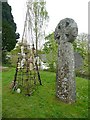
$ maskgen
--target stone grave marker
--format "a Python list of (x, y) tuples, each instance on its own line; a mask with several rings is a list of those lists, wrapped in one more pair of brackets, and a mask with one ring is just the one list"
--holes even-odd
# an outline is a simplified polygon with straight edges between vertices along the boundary
[(66, 19), (61, 20), (57, 26), (54, 33), (55, 39), (58, 44), (58, 56), (57, 67), (56, 84), (56, 96), (61, 100), (64, 102), (69, 103), (75, 102), (76, 98), (76, 91), (75, 74), (75, 65), (74, 52), (72, 42), (74, 41), (78, 34), (78, 29), (77, 24), (73, 19), (69, 18), (64, 18)]

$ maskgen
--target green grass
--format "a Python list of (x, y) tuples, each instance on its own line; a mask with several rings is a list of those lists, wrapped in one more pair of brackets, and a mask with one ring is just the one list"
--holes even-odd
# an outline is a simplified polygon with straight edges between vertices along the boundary
[(43, 71), (40, 72), (43, 85), (42, 86), (38, 86), (37, 90), (29, 97), (22, 94), (19, 94), (15, 92), (13, 93), (10, 89), (10, 84), (14, 77), (14, 75), (15, 69), (11, 68), (10, 68), (2, 72), (2, 85), (3, 90), (2, 99), (3, 99), (2, 104), (2, 116), (5, 118), (87, 118), (88, 116), (88, 80), (81, 78), (77, 77), (76, 80), (77, 95), (77, 99), (76, 103), (70, 104), (66, 104), (60, 101), (55, 95), (55, 73)]

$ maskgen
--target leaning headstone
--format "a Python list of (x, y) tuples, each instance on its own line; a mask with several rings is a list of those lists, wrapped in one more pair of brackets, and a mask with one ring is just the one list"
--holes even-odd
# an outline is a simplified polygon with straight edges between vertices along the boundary
[(79, 70), (82, 69), (83, 65), (84, 65), (82, 56), (77, 52), (74, 52), (75, 64), (75, 70)]
[(66, 19), (61, 20), (57, 26), (55, 30), (55, 33), (54, 33), (56, 41), (58, 44), (58, 58), (57, 67), (56, 84), (56, 96), (61, 100), (65, 102), (70, 103), (75, 102), (76, 98), (76, 91), (75, 74), (75, 69), (74, 52), (72, 42), (74, 41), (78, 34), (78, 28), (76, 22), (72, 19), (68, 18), (64, 18)]

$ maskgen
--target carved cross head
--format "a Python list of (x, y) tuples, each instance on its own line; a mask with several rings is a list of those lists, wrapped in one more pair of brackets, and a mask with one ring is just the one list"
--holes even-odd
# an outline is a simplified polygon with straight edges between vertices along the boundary
[(54, 36), (57, 43), (60, 44), (61, 40), (63, 43), (68, 42), (73, 42), (76, 38), (78, 34), (78, 28), (77, 24), (73, 19), (69, 18), (64, 18), (66, 19), (62, 19), (57, 26), (54, 33)]

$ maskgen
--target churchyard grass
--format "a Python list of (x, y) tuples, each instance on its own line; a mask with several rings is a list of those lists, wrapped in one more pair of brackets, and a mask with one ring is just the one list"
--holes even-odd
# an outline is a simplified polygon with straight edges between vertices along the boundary
[(52, 72), (40, 71), (42, 82), (43, 85), (42, 86), (38, 86), (35, 92), (29, 97), (22, 94), (23, 93), (19, 94), (11, 91), (10, 88), (11, 81), (12, 81), (14, 77), (15, 69), (13, 68), (8, 68), (5, 70), (3, 70), (2, 77), (2, 114), (3, 118), (87, 118), (88, 116), (88, 80), (81, 78), (77, 77), (76, 79), (76, 83), (77, 99), (75, 103), (71, 104), (67, 104), (60, 101), (55, 95), (55, 84), (56, 78), (55, 73)]

